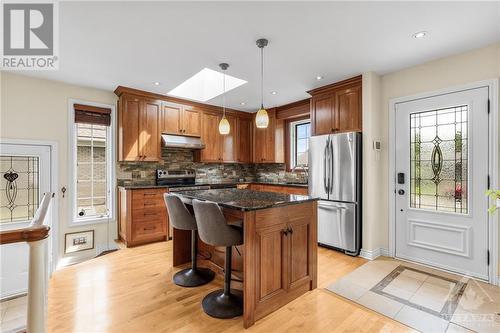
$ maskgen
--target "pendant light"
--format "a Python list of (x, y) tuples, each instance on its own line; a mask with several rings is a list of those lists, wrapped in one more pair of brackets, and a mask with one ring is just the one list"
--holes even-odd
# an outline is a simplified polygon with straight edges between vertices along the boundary
[(219, 133), (222, 135), (226, 135), (230, 133), (230, 125), (225, 115), (225, 95), (226, 91), (225, 78), (225, 70), (230, 66), (226, 63), (222, 63), (218, 66), (222, 69), (223, 73), (223, 89), (222, 102), (223, 114), (222, 118), (219, 123)]
[(267, 128), (269, 124), (269, 117), (267, 112), (263, 104), (263, 95), (264, 97), (263, 90), (264, 73), (263, 56), (263, 48), (268, 45), (268, 41), (269, 40), (261, 38), (263, 39), (258, 39), (256, 42), (257, 46), (260, 48), (261, 52), (261, 106), (259, 110), (257, 112), (255, 120), (256, 126), (258, 128)]

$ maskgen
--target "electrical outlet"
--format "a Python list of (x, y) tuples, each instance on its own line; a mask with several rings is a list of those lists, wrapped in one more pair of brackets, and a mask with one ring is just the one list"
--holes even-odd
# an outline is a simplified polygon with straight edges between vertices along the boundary
[(146, 171), (140, 171), (140, 177), (142, 178), (146, 178), (147, 176)]

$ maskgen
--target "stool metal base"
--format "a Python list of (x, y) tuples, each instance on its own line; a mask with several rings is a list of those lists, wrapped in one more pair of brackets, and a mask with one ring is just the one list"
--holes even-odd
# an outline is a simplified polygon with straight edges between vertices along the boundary
[(216, 318), (227, 319), (237, 317), (243, 315), (243, 296), (242, 292), (238, 290), (232, 289), (229, 294), (225, 294), (223, 289), (212, 292), (205, 296), (202, 302), (202, 307), (205, 313), (211, 316)]
[(176, 285), (184, 287), (193, 287), (200, 286), (206, 284), (210, 282), (214, 279), (215, 273), (211, 270), (207, 268), (198, 267), (194, 270), (191, 268), (185, 269), (180, 271), (173, 276), (173, 281)]

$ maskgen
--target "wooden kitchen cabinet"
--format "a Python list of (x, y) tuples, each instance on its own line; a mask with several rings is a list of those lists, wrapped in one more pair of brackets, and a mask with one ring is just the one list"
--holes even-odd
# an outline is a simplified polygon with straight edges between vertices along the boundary
[(270, 192), (289, 194), (308, 195), (308, 189), (307, 187), (288, 185), (261, 184), (255, 184), (253, 183), (244, 188), (247, 188), (257, 191)]
[(220, 135), (218, 126), (223, 115), (207, 112), (202, 113), (202, 133), (201, 137), (206, 147), (200, 151), (200, 158), (201, 162), (210, 162), (223, 163), (221, 162), (235, 163), (239, 162), (238, 157), (239, 140), (238, 125), (237, 127), (238, 120), (236, 116), (227, 114), (225, 115), (230, 125), (230, 133), (226, 135)]
[(318, 135), (354, 131), (362, 131), (362, 77), (359, 76), (309, 91), (312, 96), (310, 102), (311, 125), (312, 135)]
[(237, 120), (237, 156), (237, 161), (240, 163), (252, 163), (252, 154), (253, 148), (252, 139), (252, 135), (254, 123), (252, 118), (238, 117)]
[(132, 189), (119, 187), (118, 196), (118, 234), (120, 239), (129, 247), (168, 239), (168, 216), (163, 197), (163, 195), (168, 190), (164, 188), (138, 189)]
[(284, 124), (283, 120), (276, 120), (276, 108), (267, 109), (269, 117), (269, 124), (267, 128), (263, 129), (254, 126), (253, 135), (253, 163), (284, 163)]
[(222, 162), (222, 137), (218, 130), (219, 121), (220, 121), (219, 115), (212, 113), (208, 113), (204, 112), (202, 115), (201, 128), (201, 138), (204, 144), (205, 144), (205, 148), (200, 151), (200, 156), (201, 162), (214, 162), (218, 163)]
[(179, 135), (192, 136), (199, 137), (201, 134), (201, 111), (193, 107), (179, 104), (164, 102), (162, 108), (160, 120), (161, 126), (161, 133)]
[(158, 161), (160, 158), (160, 133), (158, 125), (161, 105), (161, 101), (141, 98), (137, 96), (127, 95), (122, 95), (119, 100), (118, 125), (118, 144), (119, 142), (118, 157), (119, 161)]
[(293, 298), (296, 293), (300, 293), (316, 288), (316, 280), (317, 260), (315, 248), (317, 239), (316, 224), (316, 202), (312, 202), (306, 205), (284, 207), (257, 211), (255, 218), (255, 240), (251, 247), (255, 252), (248, 254), (255, 257), (256, 265), (255, 308), (260, 317), (275, 310)]

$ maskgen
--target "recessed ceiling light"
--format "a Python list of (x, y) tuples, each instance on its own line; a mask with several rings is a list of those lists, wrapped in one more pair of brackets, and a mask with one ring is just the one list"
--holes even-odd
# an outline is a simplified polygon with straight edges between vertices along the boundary
[(425, 31), (419, 31), (421, 32), (417, 32), (414, 34), (413, 35), (414, 38), (419, 39), (424, 38), (427, 34), (427, 32)]
[(323, 78), (323, 76), (316, 76), (316, 80), (322, 80)]
[(241, 102), (240, 105), (242, 105), (242, 106), (247, 104), (245, 103), (247, 102)]
[(160, 82), (157, 82), (157, 81), (153, 83), (155, 86), (159, 86), (160, 84)]
[(271, 93), (272, 95), (276, 95), (278, 93), (276, 91), (272, 91)]
[[(205, 102), (224, 93), (223, 86), (223, 73), (208, 68), (204, 68), (169, 92), (168, 94), (178, 97), (196, 101)], [(225, 74), (226, 93), (248, 82), (247, 81)]]

